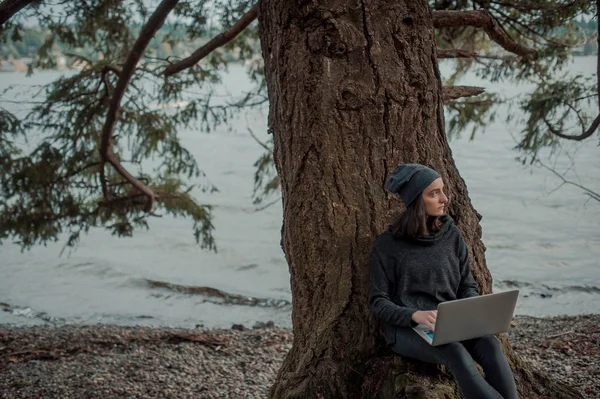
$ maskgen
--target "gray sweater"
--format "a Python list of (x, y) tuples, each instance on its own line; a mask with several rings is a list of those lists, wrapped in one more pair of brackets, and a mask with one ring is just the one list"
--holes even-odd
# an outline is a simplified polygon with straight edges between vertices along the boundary
[(478, 295), (478, 287), (470, 271), (468, 249), (458, 228), (449, 216), (443, 216), (439, 219), (442, 223), (442, 229), (434, 235), (416, 239), (395, 239), (391, 231), (387, 230), (377, 238), (371, 254), (370, 277), (370, 303), (372, 311), (381, 322), (384, 335), (389, 345), (395, 342), (395, 327), (412, 327), (412, 314), (418, 310), (435, 310), (440, 302), (470, 297)]

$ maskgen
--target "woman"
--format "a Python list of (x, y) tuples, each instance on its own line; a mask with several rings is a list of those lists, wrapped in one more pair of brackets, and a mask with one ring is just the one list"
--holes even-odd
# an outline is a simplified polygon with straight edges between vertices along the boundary
[[(379, 236), (375, 243), (371, 256), (370, 279), (370, 301), (372, 310), (382, 323), (382, 328), (386, 340), (396, 354), (426, 362), (446, 365), (456, 380), (466, 399), (503, 398), (518, 398), (515, 381), (498, 340), (493, 335), (434, 347), (421, 338), (411, 327), (423, 323), (434, 331), (438, 303), (478, 295), (478, 288), (470, 271), (468, 249), (458, 228), (446, 213), (448, 199), (444, 193), (444, 184), (439, 174), (426, 166), (415, 164), (401, 164), (392, 174), (385, 185), (390, 192), (399, 194), (406, 206), (406, 210), (388, 230)], [(481, 364), (486, 377), (482, 377), (474, 362)]]

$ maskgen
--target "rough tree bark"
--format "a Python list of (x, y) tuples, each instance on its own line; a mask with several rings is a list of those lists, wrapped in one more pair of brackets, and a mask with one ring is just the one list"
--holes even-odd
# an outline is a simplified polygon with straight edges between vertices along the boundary
[[(290, 270), (293, 301), (294, 344), (281, 369), (271, 392), (272, 398), (287, 398), (420, 397), (457, 397), (457, 390), (449, 377), (437, 369), (391, 356), (383, 346), (368, 305), (368, 255), (374, 240), (401, 211), (401, 202), (385, 190), (384, 181), (399, 162), (418, 162), (430, 165), (442, 175), (451, 199), (449, 212), (463, 232), (469, 246), (473, 272), (484, 294), (491, 291), (491, 277), (486, 265), (478, 215), (470, 203), (465, 183), (456, 169), (444, 130), (442, 90), (437, 62), (432, 13), (425, 0), (299, 0), (295, 1), (261, 1), (259, 9), (259, 24), (270, 103), (269, 125), (274, 137), (274, 154), (282, 186), (284, 217), (282, 244)], [(504, 341), (505, 349), (516, 374), (522, 397), (572, 397), (531, 371)]]

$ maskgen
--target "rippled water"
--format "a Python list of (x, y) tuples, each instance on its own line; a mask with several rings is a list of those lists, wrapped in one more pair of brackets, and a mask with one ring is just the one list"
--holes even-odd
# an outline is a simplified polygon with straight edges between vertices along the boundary
[[(54, 323), (71, 322), (187, 326), (203, 325), (209, 327), (272, 320), (281, 325), (290, 325), (290, 301), (289, 272), (279, 245), (282, 213), (278, 204), (256, 213), (252, 204), (253, 164), (263, 151), (247, 132), (248, 120), (255, 134), (266, 140), (266, 112), (255, 111), (210, 134), (183, 131), (184, 142), (220, 192), (210, 195), (195, 193), (201, 201), (215, 205), (217, 253), (203, 251), (194, 243), (190, 222), (166, 217), (153, 220), (149, 231), (139, 231), (134, 238), (118, 239), (101, 230), (90, 232), (73, 254), (60, 256), (61, 244), (35, 248), (23, 254), (17, 246), (7, 244), (0, 247), (0, 311), (0, 323)], [(517, 311), (522, 314), (545, 315), (600, 312), (600, 237), (599, 228), (600, 204), (587, 201), (580, 189), (566, 186), (552, 192), (561, 182), (546, 170), (525, 168), (515, 161), (514, 141), (504, 121), (505, 109), (489, 127), (472, 142), (466, 134), (450, 143), (457, 165), (468, 186), (474, 206), (484, 217), (482, 222), (488, 262), (497, 290), (519, 286), (522, 292)], [(577, 151), (575, 169), (581, 182), (595, 191), (600, 191), (600, 152), (594, 138)], [(55, 73), (39, 73), (30, 78), (17, 74), (0, 74), (0, 91), (10, 83), (34, 84), (48, 81)], [(463, 84), (481, 85), (509, 95), (516, 95), (531, 88), (481, 82), (471, 76)], [(233, 67), (226, 77), (226, 86), (234, 93), (249, 86), (240, 67)], [(595, 68), (595, 58), (578, 58), (571, 69), (593, 76)], [(564, 158), (559, 168), (568, 168), (568, 160)]]

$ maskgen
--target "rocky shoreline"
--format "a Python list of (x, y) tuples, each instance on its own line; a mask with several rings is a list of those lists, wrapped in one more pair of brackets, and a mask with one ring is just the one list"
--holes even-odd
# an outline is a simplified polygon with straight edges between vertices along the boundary
[[(179, 329), (111, 326), (99, 325), (95, 326), (25, 327), (0, 326), (0, 398), (175, 398), (264, 398), (286, 354), (291, 347), (293, 338), (291, 331), (266, 324), (250, 329), (238, 325), (226, 330)], [(576, 387), (587, 398), (600, 398), (600, 315), (541, 318), (516, 316), (509, 336), (514, 347), (538, 369), (561, 381)]]

